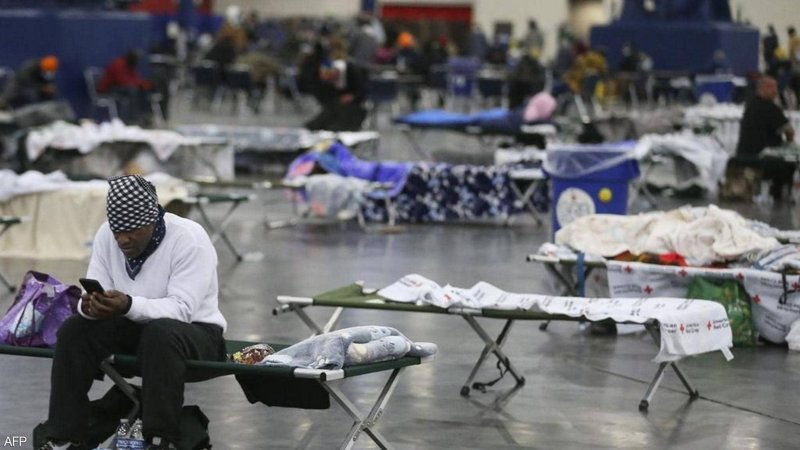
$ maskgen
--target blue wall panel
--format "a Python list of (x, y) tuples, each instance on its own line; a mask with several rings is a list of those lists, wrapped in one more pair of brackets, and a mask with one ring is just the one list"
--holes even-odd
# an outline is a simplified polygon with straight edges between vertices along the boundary
[(615, 68), (621, 58), (621, 48), (624, 43), (630, 41), (652, 58), (656, 70), (700, 73), (705, 72), (711, 67), (714, 51), (718, 49), (725, 50), (734, 72), (738, 74), (744, 74), (758, 70), (759, 36), (757, 29), (726, 23), (661, 21), (643, 22), (623, 22), (619, 21), (606, 26), (593, 27), (591, 31), (591, 47), (606, 49), (610, 68)]
[[(53, 53), (61, 60), (56, 80), (60, 95), (71, 103), (79, 116), (86, 116), (89, 112), (89, 102), (82, 71), (89, 66), (105, 67), (114, 57), (134, 48), (147, 50), (152, 36), (152, 22), (148, 14), (122, 12), (31, 10), (0, 10), (0, 65), (16, 69), (23, 61)], [(147, 74), (146, 57), (140, 68), (143, 74)]]

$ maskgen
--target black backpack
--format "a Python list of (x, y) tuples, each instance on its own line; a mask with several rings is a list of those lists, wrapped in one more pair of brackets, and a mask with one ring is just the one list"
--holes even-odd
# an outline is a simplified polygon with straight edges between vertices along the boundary
[[(88, 448), (96, 448), (114, 434), (121, 419), (127, 417), (133, 406), (132, 401), (115, 385), (101, 398), (90, 402), (89, 432), (86, 444)], [(181, 440), (178, 444), (178, 450), (203, 450), (212, 448), (208, 431), (209, 420), (197, 405), (185, 405), (181, 411), (180, 420), (182, 435)], [(34, 427), (32, 439), (34, 448), (38, 448), (47, 442), (50, 430), (46, 421)], [(139, 387), (134, 387), (138, 391)]]

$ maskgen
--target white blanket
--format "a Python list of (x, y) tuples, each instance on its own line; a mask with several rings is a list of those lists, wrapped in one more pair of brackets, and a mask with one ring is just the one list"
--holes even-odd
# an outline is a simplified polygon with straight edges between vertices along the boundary
[(480, 282), (469, 289), (462, 289), (449, 286), (441, 287), (436, 283), (417, 274), (410, 274), (378, 292), (381, 296), (390, 300), (431, 304), (445, 308), (524, 310), (542, 311), (551, 314), (561, 314), (573, 317), (584, 317), (593, 321), (609, 319), (619, 322), (644, 323), (651, 319), (658, 320), (661, 333), (660, 349), (654, 360), (655, 362), (674, 361), (686, 356), (720, 350), (729, 361), (732, 357), (729, 350), (732, 345), (732, 334), (724, 307), (717, 303), (710, 301), (673, 298), (599, 298), (559, 297), (531, 294), (520, 294), (506, 292), (488, 283)]
[(682, 208), (666, 212), (654, 212), (632, 216), (608, 215), (599, 214), (581, 217), (559, 230), (555, 236), (555, 242), (589, 254), (612, 257), (627, 251), (635, 255), (647, 253), (659, 254), (675, 252), (683, 256), (690, 266), (704, 266), (716, 262), (740, 260), (748, 256), (780, 245), (776, 238), (762, 236), (753, 230), (752, 223), (733, 211), (721, 209), (711, 204), (708, 208)]
[(166, 130), (146, 130), (136, 126), (126, 126), (121, 120), (115, 119), (113, 121), (96, 124), (92, 122), (85, 122), (80, 125), (74, 125), (60, 120), (45, 127), (38, 128), (29, 133), (26, 139), (27, 156), (29, 161), (36, 161), (44, 152), (47, 148), (62, 149), (75, 149), (86, 155), (102, 143), (118, 141), (144, 143), (150, 145), (154, 152), (161, 161), (166, 161), (182, 145), (198, 145), (208, 140), (184, 136), (174, 131)]
[(46, 174), (36, 171), (28, 171), (19, 175), (10, 170), (0, 170), (0, 203), (5, 202), (14, 197), (27, 194), (68, 189), (89, 189), (102, 188), (107, 186), (107, 182), (103, 180), (86, 182), (76, 182), (69, 180), (63, 172), (57, 171)]
[(650, 134), (644, 136), (638, 141), (634, 151), (638, 159), (651, 162), (660, 157), (665, 160), (661, 162), (654, 162), (645, 181), (662, 188), (667, 187), (683, 190), (696, 186), (711, 192), (716, 192), (719, 183), (723, 177), (729, 154), (716, 140), (708, 136), (697, 136), (690, 132), (684, 132), (660, 135)]
[[(688, 126), (698, 128), (709, 126), (713, 127), (712, 135), (726, 150), (729, 154), (734, 155), (740, 131), (740, 124), (744, 109), (742, 105), (725, 103), (710, 105), (697, 105), (684, 109), (684, 121)], [(800, 113), (796, 111), (785, 111), (787, 117), (795, 130), (800, 129)]]
[[(29, 172), (12, 178), (6, 171), (0, 171), (0, 215), (26, 217), (30, 219), (9, 229), (0, 240), (0, 256), (9, 257), (39, 259), (84, 259), (90, 255), (93, 238), (100, 225), (106, 220), (106, 197), (109, 184), (105, 181), (74, 182), (57, 172), (46, 175), (36, 172)], [(154, 174), (146, 176), (156, 187), (160, 203), (164, 205), (175, 199), (186, 198), (194, 186), (165, 174)]]
[(609, 288), (611, 297), (627, 297), (634, 298), (655, 296), (664, 297), (685, 297), (689, 284), (694, 277), (701, 277), (713, 279), (735, 279), (741, 282), (750, 297), (754, 325), (761, 336), (770, 341), (777, 343), (784, 342), (793, 322), (800, 319), (800, 275), (785, 276), (786, 288), (782, 274), (752, 269), (713, 269), (667, 266), (609, 261), (607, 265)]

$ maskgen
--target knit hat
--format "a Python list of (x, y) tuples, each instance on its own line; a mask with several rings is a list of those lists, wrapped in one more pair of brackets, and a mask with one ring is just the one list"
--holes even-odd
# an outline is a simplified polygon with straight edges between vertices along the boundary
[(59, 63), (58, 58), (52, 55), (48, 55), (40, 59), (39, 64), (40, 69), (44, 72), (55, 72), (58, 68)]
[(404, 31), (405, 32), (400, 33), (397, 39), (397, 43), (400, 48), (409, 48), (414, 46), (414, 38), (412, 34), (408, 32)]
[(113, 232), (130, 231), (153, 223), (158, 219), (159, 211), (158, 199), (154, 185), (139, 175), (127, 175), (108, 179), (109, 189), (107, 197), (107, 214), (110, 227)]

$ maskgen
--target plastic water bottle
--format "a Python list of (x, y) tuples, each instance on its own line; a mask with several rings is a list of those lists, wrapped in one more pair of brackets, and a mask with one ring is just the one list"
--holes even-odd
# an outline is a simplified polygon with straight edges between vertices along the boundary
[(128, 418), (120, 419), (120, 423), (115, 433), (115, 436), (111, 444), (111, 449), (114, 450), (118, 449), (118, 440), (127, 438), (130, 432), (130, 424)]
[(127, 434), (123, 436), (118, 435), (115, 448), (118, 450), (136, 450), (145, 449), (146, 445), (142, 431), (142, 422), (138, 418), (134, 423), (127, 428)]
[(129, 437), (135, 440), (144, 440), (142, 428), (143, 426), (141, 419), (137, 419), (132, 426), (130, 430)]

